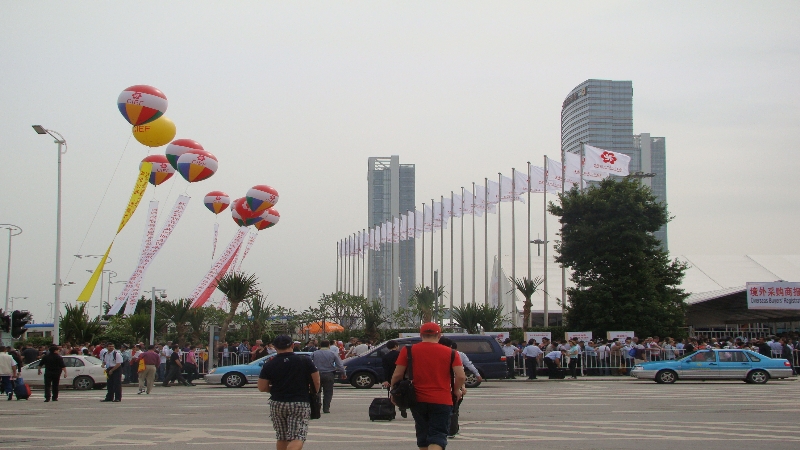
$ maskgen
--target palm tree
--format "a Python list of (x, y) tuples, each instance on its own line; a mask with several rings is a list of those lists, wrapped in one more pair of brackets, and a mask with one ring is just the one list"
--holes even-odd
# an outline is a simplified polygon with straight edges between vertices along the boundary
[[(137, 313), (126, 317), (126, 328), (127, 333), (134, 337), (137, 342), (141, 341), (144, 342), (149, 337), (150, 329), (150, 314), (142, 312), (143, 313)], [(158, 319), (156, 325), (158, 328), (159, 321), (164, 319)]]
[(484, 331), (493, 331), (497, 328), (501, 327), (503, 322), (503, 305), (493, 306), (484, 304), (478, 307), (478, 317), (477, 319)]
[(250, 325), (251, 330), (251, 334), (254, 339), (263, 339), (265, 333), (270, 326), (271, 319), (275, 314), (275, 310), (274, 306), (266, 301), (267, 296), (259, 293), (246, 300), (252, 321)]
[(365, 328), (365, 333), (369, 338), (377, 341), (380, 337), (378, 329), (379, 326), (387, 321), (387, 317), (384, 313), (383, 306), (379, 300), (372, 300), (372, 302), (366, 302), (362, 309)]
[(61, 326), (65, 341), (76, 343), (92, 342), (95, 337), (101, 335), (101, 327), (98, 316), (90, 320), (87, 310), (86, 312), (87, 303), (81, 302), (74, 305), (66, 305), (66, 312), (61, 318)]
[(438, 298), (442, 296), (444, 292), (444, 286), (439, 286), (436, 291), (427, 286), (420, 285), (414, 289), (409, 299), (409, 306), (412, 306), (418, 311), (423, 323), (431, 322), (434, 317), (434, 310), (437, 304)]
[(480, 308), (473, 304), (468, 303), (463, 307), (455, 307), (453, 311), (453, 318), (458, 325), (470, 334), (479, 334), (479, 328)]
[(225, 342), (227, 332), (229, 326), (235, 315), (240, 303), (260, 293), (258, 289), (258, 280), (254, 273), (249, 275), (243, 272), (231, 272), (220, 278), (217, 284), (217, 289), (227, 296), (230, 309), (221, 327), (220, 334), (220, 338), (221, 342)]
[(192, 343), (197, 344), (201, 342), (201, 336), (206, 324), (206, 309), (202, 308), (191, 308), (187, 317), (187, 322), (189, 323), (192, 330), (191, 335), (191, 339)]
[(517, 290), (521, 292), (525, 299), (523, 311), (523, 331), (527, 331), (527, 327), (532, 326), (531, 311), (531, 307), (532, 303), (531, 298), (543, 281), (541, 277), (537, 277), (531, 280), (526, 277), (520, 279), (516, 279), (509, 277), (509, 280), (513, 283)]
[(191, 313), (191, 305), (192, 301), (188, 299), (179, 299), (174, 302), (164, 302), (157, 305), (159, 314), (163, 317), (173, 322), (176, 328), (177, 342), (179, 345), (183, 345), (185, 341), (185, 336), (187, 329), (186, 324), (189, 320)]

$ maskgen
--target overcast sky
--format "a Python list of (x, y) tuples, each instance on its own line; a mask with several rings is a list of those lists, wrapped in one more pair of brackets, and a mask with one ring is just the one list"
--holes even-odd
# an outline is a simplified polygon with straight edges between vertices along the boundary
[[(63, 289), (62, 300), (73, 303), (95, 265), (73, 258), (73, 254), (102, 254), (114, 235), (143, 156), (164, 151), (138, 145), (115, 103), (120, 91), (134, 84), (159, 87), (170, 99), (166, 115), (177, 124), (177, 137), (194, 139), (219, 158), (219, 172), (209, 180), (189, 185), (178, 175), (155, 190), (149, 187), (142, 205), (117, 239), (108, 266), (126, 280), (136, 266), (147, 202), (156, 197), (166, 210), (184, 190), (192, 197), (186, 214), (145, 277), (143, 285), (167, 289), (171, 298), (188, 296), (209, 267), (214, 216), (201, 203), (207, 191), (223, 190), (236, 199), (254, 184), (269, 184), (279, 191), (280, 224), (261, 233), (242, 269), (256, 273), (271, 301), (301, 310), (334, 288), (337, 240), (366, 226), (367, 157), (399, 154), (402, 163), (416, 163), (417, 204), (498, 175), (559, 154), (561, 102), (573, 87), (590, 78), (634, 81), (634, 132), (666, 137), (668, 203), (674, 220), (668, 227), (671, 254), (798, 254), (798, 127), (800, 95), (796, 80), (800, 72), (798, 2), (566, 2), (194, 2), (52, 2), (3, 0), (0, 18), (0, 79), (1, 223), (17, 224), (25, 231), (13, 240), (10, 292), (16, 309), (30, 309), (39, 323), (51, 319), (47, 304), (53, 301), (56, 197), (56, 144), (30, 129), (36, 123), (64, 134), (70, 148), (63, 161), (63, 279), (77, 284)], [(219, 215), (221, 246), (231, 239), (236, 228), (227, 211)], [(7, 256), (7, 239), (0, 235), (0, 261)], [(532, 233), (542, 232), (539, 213)], [(114, 296), (123, 284), (111, 287)]]

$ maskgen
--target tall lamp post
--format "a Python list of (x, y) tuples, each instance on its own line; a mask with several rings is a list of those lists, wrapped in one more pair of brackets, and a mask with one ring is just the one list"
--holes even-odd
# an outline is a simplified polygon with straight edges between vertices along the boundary
[(11, 307), (13, 311), (14, 308), (14, 300), (17, 299), (26, 299), (29, 297), (12, 297), (10, 298), (11, 302)]
[(67, 143), (61, 134), (55, 131), (46, 129), (40, 125), (32, 125), (33, 129), (40, 135), (47, 134), (54, 138), (55, 142), (58, 146), (58, 157), (57, 170), (58, 174), (57, 191), (57, 206), (56, 229), (55, 282), (54, 317), (53, 344), (59, 344), (60, 338), (59, 326), (60, 298), (60, 292), (62, 285), (60, 277), (61, 229), (61, 205), (62, 155), (67, 152)]
[[(117, 276), (116, 272), (112, 270), (102, 270), (101, 277), (100, 300), (99, 306), (102, 312), (103, 304), (103, 298), (104, 282), (105, 274), (108, 274), (109, 292), (110, 288), (111, 278)], [(90, 273), (94, 273), (94, 270), (85, 270)], [(106, 300), (110, 303), (110, 297), (107, 296)], [(101, 315), (98, 313), (98, 317)]]
[(150, 332), (149, 341), (150, 345), (155, 345), (154, 332), (155, 334), (155, 314), (156, 306), (155, 308), (156, 300), (156, 296), (157, 292), (161, 292), (160, 297), (163, 299), (167, 298), (166, 289), (158, 289), (153, 287), (151, 291), (151, 315)]
[(11, 265), (11, 257), (12, 237), (18, 235), (22, 233), (22, 229), (16, 225), (8, 224), (0, 224), (0, 229), (7, 229), (9, 238), (8, 239), (8, 252), (7, 275), (6, 286), (4, 311), (8, 312), (9, 300), (10, 275)]

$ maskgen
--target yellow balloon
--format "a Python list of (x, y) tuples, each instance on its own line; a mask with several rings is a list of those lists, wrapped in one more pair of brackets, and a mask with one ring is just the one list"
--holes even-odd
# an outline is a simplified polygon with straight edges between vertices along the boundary
[(176, 127), (173, 121), (166, 116), (162, 116), (152, 122), (132, 127), (133, 134), (137, 141), (146, 146), (151, 147), (159, 147), (170, 143), (176, 135)]

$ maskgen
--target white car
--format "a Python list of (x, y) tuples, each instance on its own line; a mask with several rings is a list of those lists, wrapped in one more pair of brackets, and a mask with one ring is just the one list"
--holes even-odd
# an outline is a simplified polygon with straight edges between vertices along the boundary
[[(102, 361), (96, 357), (79, 355), (68, 355), (63, 357), (67, 372), (67, 378), (61, 376), (59, 386), (71, 386), (78, 390), (88, 390), (96, 386), (100, 387), (108, 382), (103, 368), (101, 367)], [(44, 368), (42, 368), (42, 375), (38, 375), (39, 365), (39, 361), (23, 366), (21, 371), (21, 375), (25, 382), (31, 386), (44, 386)]]

